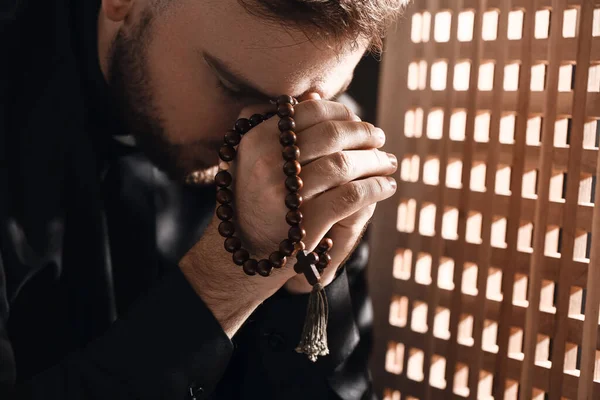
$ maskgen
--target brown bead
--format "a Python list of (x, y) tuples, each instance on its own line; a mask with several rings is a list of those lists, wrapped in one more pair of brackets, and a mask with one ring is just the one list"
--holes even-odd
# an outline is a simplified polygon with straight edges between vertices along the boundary
[(286, 222), (290, 225), (296, 225), (301, 223), (303, 219), (303, 215), (301, 211), (299, 210), (290, 210), (286, 215)]
[(294, 103), (294, 99), (292, 96), (286, 95), (282, 95), (278, 97), (276, 101), (277, 101), (277, 105), (288, 104), (292, 104)]
[(282, 151), (282, 155), (284, 159), (284, 160), (289, 161), (298, 160), (300, 156), (300, 150), (297, 146), (293, 145), (291, 146), (286, 146)]
[(224, 161), (231, 161), (235, 158), (236, 152), (236, 151), (233, 146), (228, 145), (224, 145), (219, 149), (219, 154), (220, 158)]
[(279, 122), (278, 123), (278, 127), (281, 132), (290, 130), (294, 130), (296, 127), (295, 120), (289, 117), (284, 117), (286, 118), (281, 118)]
[(232, 259), (235, 264), (241, 266), (249, 259), (249, 255), (248, 251), (242, 248), (240, 248), (233, 253)]
[(299, 162), (297, 161), (288, 161), (284, 164), (283, 168), (283, 172), (288, 176), (298, 175), (301, 171), (301, 166)]
[(305, 243), (301, 241), (294, 244), (294, 255), (298, 253), (299, 252), (304, 251), (306, 248)]
[(223, 221), (227, 221), (233, 218), (233, 216), (234, 212), (232, 207), (228, 205), (222, 205), (217, 208), (216, 213), (217, 217), (221, 220)]
[(328, 237), (324, 237), (320, 242), (317, 248), (317, 251), (321, 252), (326, 252), (330, 250), (333, 246), (333, 241), (332, 239)]
[(295, 111), (294, 113), (294, 108), (291, 103), (287, 103), (285, 104), (280, 104), (277, 109), (277, 115), (281, 118), (290, 117), (294, 117)]
[(250, 125), (253, 127), (258, 125), (264, 121), (264, 119), (262, 115), (260, 114), (253, 114), (249, 119)]
[(306, 235), (306, 230), (304, 229), (299, 225), (296, 225), (291, 227), (288, 231), (288, 238), (294, 242), (298, 242), (304, 239)]
[(235, 237), (230, 237), (226, 239), (224, 243), (224, 247), (226, 251), (232, 253), (241, 248), (241, 241), (239, 238)]
[(256, 275), (256, 271), (258, 263), (256, 259), (247, 259), (243, 264), (243, 270), (246, 275), (252, 276)]
[(320, 270), (322, 270), (326, 268), (330, 265), (331, 261), (331, 257), (329, 254), (325, 253), (321, 254), (320, 253), (319, 260), (316, 265)]
[(217, 186), (222, 187), (228, 187), (232, 182), (232, 178), (231, 174), (227, 171), (220, 171), (216, 174), (215, 178), (215, 182)]
[(232, 202), (233, 200), (233, 193), (230, 189), (224, 188), (217, 190), (216, 198), (217, 202), (221, 204), (228, 204)]
[(256, 269), (258, 273), (258, 274), (264, 277), (268, 277), (271, 273), (273, 269), (273, 266), (271, 262), (267, 259), (263, 259), (258, 262), (258, 264)]
[(218, 230), (221, 236), (226, 237), (232, 237), (235, 232), (235, 225), (230, 221), (224, 221), (219, 224)]
[(274, 268), (280, 268), (284, 266), (286, 264), (287, 260), (286, 256), (282, 254), (282, 253), (278, 251), (275, 251), (270, 254), (269, 259), (273, 265)]
[(235, 123), (235, 130), (242, 135), (248, 132), (252, 127), (252, 126), (249, 120), (245, 118), (239, 118)]
[(286, 256), (291, 256), (294, 251), (294, 244), (291, 240), (287, 239), (284, 239), (279, 245), (279, 252)]
[(295, 175), (296, 176), (289, 176), (285, 181), (285, 185), (288, 191), (292, 192), (296, 192), (302, 189), (303, 187), (303, 182), (301, 178), (299, 176)]
[(285, 131), (280, 134), (280, 144), (283, 146), (287, 146), (294, 145), (296, 142), (297, 138), (296, 134), (292, 131)]
[(286, 196), (285, 200), (285, 204), (290, 210), (294, 210), (299, 208), (302, 204), (303, 200), (302, 196), (299, 193), (295, 192), (296, 193), (291, 193)]
[(232, 146), (235, 146), (239, 144), (241, 140), (241, 134), (235, 130), (230, 130), (225, 134), (224, 139), (225, 143)]

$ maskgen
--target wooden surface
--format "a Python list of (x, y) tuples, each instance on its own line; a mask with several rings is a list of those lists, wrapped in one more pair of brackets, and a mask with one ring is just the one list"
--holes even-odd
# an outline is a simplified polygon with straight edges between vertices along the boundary
[(382, 67), (378, 122), (388, 135), (386, 150), (399, 156), (399, 188), (394, 198), (378, 205), (372, 229), (369, 283), (375, 310), (375, 343), (371, 368), (379, 395), (386, 399), (600, 399), (600, 338), (598, 334), (600, 301), (600, 214), (593, 206), (600, 198), (595, 186), (600, 167), (598, 144), (600, 137), (600, 0), (426, 0), (412, 4), (387, 41)]

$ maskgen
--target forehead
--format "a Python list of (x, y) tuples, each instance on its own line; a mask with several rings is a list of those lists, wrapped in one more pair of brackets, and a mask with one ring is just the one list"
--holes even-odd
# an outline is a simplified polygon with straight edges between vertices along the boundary
[(366, 50), (366, 44), (353, 47), (349, 46), (330, 46), (324, 41), (310, 41), (305, 33), (284, 21), (274, 22), (249, 13), (235, 0), (211, 0), (205, 1), (185, 0), (165, 15), (171, 30), (179, 31), (180, 39), (190, 43), (197, 52), (198, 62), (202, 62), (202, 51), (215, 56), (232, 68), (232, 72), (238, 73), (253, 83), (265, 93), (287, 93), (296, 95), (315, 90), (325, 97), (335, 94), (351, 75), (356, 65)]

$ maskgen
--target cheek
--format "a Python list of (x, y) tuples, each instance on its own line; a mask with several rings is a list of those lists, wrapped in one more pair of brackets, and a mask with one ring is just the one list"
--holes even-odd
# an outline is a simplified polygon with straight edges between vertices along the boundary
[(154, 33), (154, 39), (148, 50), (148, 72), (151, 83), (153, 96), (153, 102), (164, 123), (165, 134), (171, 143), (182, 144), (200, 140), (212, 140), (223, 136), (224, 132), (233, 122), (240, 111), (240, 106), (223, 100), (223, 97), (216, 86), (215, 79), (211, 72), (202, 60), (200, 54), (190, 50), (189, 45), (180, 40), (174, 40), (167, 34), (162, 35), (159, 26)]

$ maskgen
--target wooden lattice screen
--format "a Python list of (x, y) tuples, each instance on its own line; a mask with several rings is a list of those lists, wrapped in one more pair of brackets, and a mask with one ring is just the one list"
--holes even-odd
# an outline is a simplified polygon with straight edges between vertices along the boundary
[(385, 400), (479, 398), (514, 399), (600, 399), (600, 357), (599, 312), (600, 290), (600, 212), (594, 208), (600, 197), (595, 189), (599, 166), (600, 108), (600, 0), (415, 0), (386, 43), (379, 103), (379, 124), (387, 133), (386, 149), (397, 154), (400, 162), (399, 185), (395, 198), (379, 205), (371, 234), (372, 250), (369, 276), (375, 311), (376, 335), (372, 368), (376, 386)]

